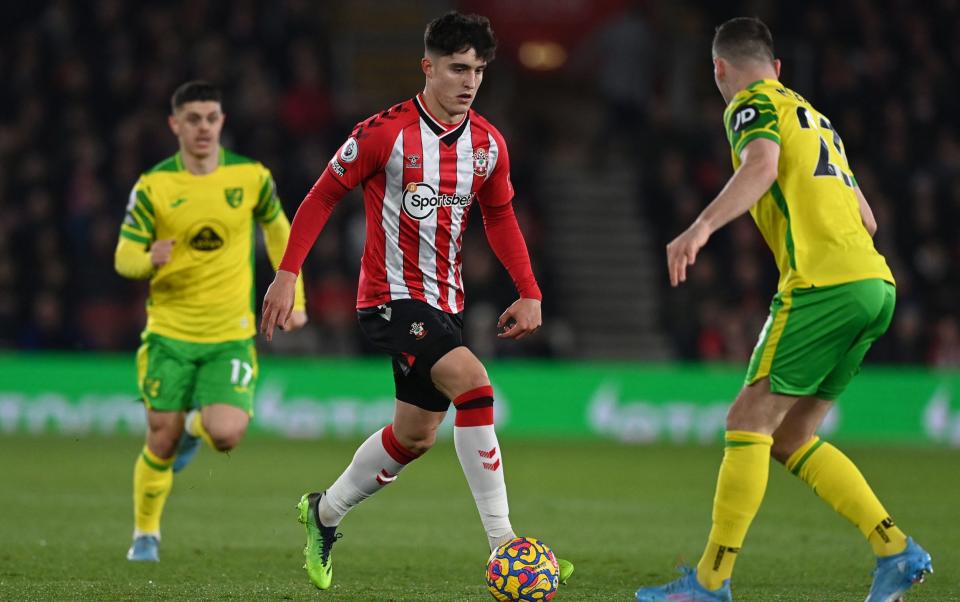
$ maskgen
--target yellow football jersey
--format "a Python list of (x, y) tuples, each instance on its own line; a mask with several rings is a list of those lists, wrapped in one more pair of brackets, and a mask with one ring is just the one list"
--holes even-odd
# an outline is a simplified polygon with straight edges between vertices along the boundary
[(741, 166), (740, 153), (746, 144), (757, 138), (767, 138), (780, 144), (780, 154), (777, 179), (771, 188), (749, 211), (775, 257), (780, 273), (779, 290), (838, 284), (871, 278), (879, 278), (894, 283), (893, 276), (883, 256), (878, 253), (860, 215), (858, 199), (854, 189), (857, 184), (848, 164), (842, 140), (828, 119), (817, 111), (801, 96), (774, 80), (760, 80), (749, 85), (732, 99), (724, 114), (724, 125), (731, 146), (734, 170)]
[[(150, 282), (146, 331), (182, 340), (197, 342), (218, 342), (250, 338), (255, 332), (254, 252), (256, 247), (255, 224), (263, 226), (271, 262), (275, 267), (280, 261), (289, 231), (289, 225), (276, 193), (274, 181), (268, 169), (258, 162), (221, 149), (219, 167), (208, 175), (194, 175), (185, 169), (179, 153), (142, 174), (131, 193), (126, 216), (120, 231), (119, 255), (127, 240), (136, 243), (140, 253), (146, 252), (153, 240), (175, 239), (170, 261), (154, 271), (148, 263)], [(303, 309), (303, 282), (298, 279), (296, 309)]]

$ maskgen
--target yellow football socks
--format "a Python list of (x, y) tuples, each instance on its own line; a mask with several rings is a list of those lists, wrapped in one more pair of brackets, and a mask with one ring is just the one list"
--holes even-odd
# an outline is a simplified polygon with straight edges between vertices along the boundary
[(758, 433), (743, 431), (727, 431), (725, 438), (725, 451), (718, 478), (713, 508), (713, 523), (706, 548), (697, 568), (697, 578), (700, 584), (711, 591), (723, 587), (723, 582), (731, 576), (734, 564), (750, 524), (758, 511), (764, 495), (768, 478), (772, 437)]
[(134, 507), (135, 535), (150, 534), (159, 536), (160, 530), (160, 520), (164, 505), (172, 487), (173, 475), (171, 468), (174, 458), (165, 459), (159, 458), (145, 445), (142, 452), (138, 457), (135, 466), (133, 483), (134, 487)]
[(216, 446), (213, 441), (211, 436), (203, 425), (202, 414), (199, 410), (192, 410), (187, 416), (185, 423), (185, 427), (188, 433), (195, 437), (199, 437), (211, 448), (217, 450)]
[(906, 547), (906, 536), (894, 523), (854, 463), (839, 450), (818, 438), (814, 437), (790, 455), (786, 462), (787, 469), (806, 483), (837, 512), (855, 525), (865, 535), (877, 556), (887, 556), (902, 552)]

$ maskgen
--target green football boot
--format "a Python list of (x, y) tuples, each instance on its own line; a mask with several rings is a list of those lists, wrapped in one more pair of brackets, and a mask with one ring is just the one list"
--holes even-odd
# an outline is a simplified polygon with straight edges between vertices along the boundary
[(297, 506), (299, 513), (299, 522), (305, 525), (307, 540), (304, 550), (305, 562), (304, 567), (315, 586), (323, 591), (331, 586), (333, 576), (331, 551), (334, 543), (343, 535), (337, 532), (336, 527), (326, 527), (320, 522), (318, 514), (318, 503), (324, 492), (316, 492), (303, 495)]
[(557, 558), (559, 582), (565, 585), (570, 577), (574, 572), (574, 566), (572, 562), (563, 559)]

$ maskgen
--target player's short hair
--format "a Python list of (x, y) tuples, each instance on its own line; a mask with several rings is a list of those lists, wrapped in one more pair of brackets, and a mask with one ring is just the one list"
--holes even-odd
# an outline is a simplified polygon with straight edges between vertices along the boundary
[(174, 113), (186, 103), (200, 101), (213, 101), (222, 103), (222, 92), (219, 87), (209, 82), (201, 80), (193, 80), (180, 85), (173, 94), (171, 98), (171, 108)]
[(713, 41), (713, 51), (715, 56), (723, 58), (736, 64), (747, 60), (773, 62), (774, 54), (772, 34), (768, 28), (758, 17), (737, 17), (729, 20), (717, 27)]
[(444, 56), (466, 51), (473, 47), (479, 59), (489, 62), (494, 59), (497, 43), (497, 39), (490, 25), (489, 18), (474, 14), (464, 15), (456, 11), (452, 11), (433, 20), (427, 25), (424, 36), (425, 51)]

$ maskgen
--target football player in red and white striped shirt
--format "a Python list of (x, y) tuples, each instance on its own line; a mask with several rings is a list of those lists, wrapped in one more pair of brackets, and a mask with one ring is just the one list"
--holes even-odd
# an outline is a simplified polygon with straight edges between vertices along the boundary
[[(394, 421), (364, 441), (344, 473), (324, 492), (303, 495), (299, 516), (307, 527), (306, 568), (315, 585), (325, 590), (333, 580), (330, 549), (336, 539), (336, 528), (350, 509), (396, 479), (403, 467), (429, 450), (452, 400), (456, 412), (454, 445), (474, 497), (492, 550), (515, 537), (509, 518), (501, 452), (494, 429), (492, 387), (482, 363), (462, 342), (463, 281), (461, 275), (461, 243), (471, 205), (479, 204), (489, 244), (514, 281), (520, 297), (498, 318), (499, 337), (520, 339), (541, 326), (541, 295), (513, 209), (509, 156), (504, 138), (494, 126), (470, 108), (497, 45), (487, 18), (452, 12), (429, 23), (425, 35), (425, 55), (420, 64), (427, 81), (421, 94), (359, 122), (305, 198), (295, 217), (284, 257), (264, 300), (261, 333), (270, 341), (276, 325), (284, 325), (293, 305), (295, 281), (305, 258), (338, 201), (355, 186), (363, 187), (366, 216), (366, 242), (361, 264), (357, 306), (361, 329), (370, 341), (392, 356), (397, 398)], [(572, 565), (562, 562), (561, 580), (572, 572)]]

